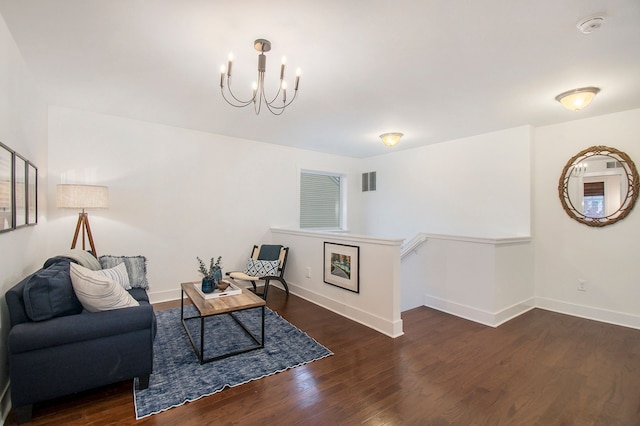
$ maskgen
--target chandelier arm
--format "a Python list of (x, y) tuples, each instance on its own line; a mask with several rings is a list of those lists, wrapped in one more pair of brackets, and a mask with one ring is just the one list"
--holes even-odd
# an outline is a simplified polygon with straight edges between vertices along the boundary
[(258, 80), (256, 89), (254, 91), (254, 99), (253, 97), (254, 108), (255, 114), (259, 116), (264, 98), (264, 71), (258, 70)]
[(264, 84), (262, 87), (263, 98), (264, 98), (266, 104), (271, 105), (278, 100), (278, 96), (279, 97), (282, 90), (282, 80), (280, 80), (280, 84), (277, 91), (275, 95), (271, 101), (268, 101), (267, 98), (266, 94), (264, 91)]
[(285, 107), (278, 107), (271, 104), (265, 102), (265, 105), (267, 108), (272, 114), (277, 116), (282, 115), (285, 109)]
[(251, 104), (253, 100), (245, 101), (240, 101), (234, 97), (232, 98), (236, 101), (240, 103), (241, 104), (237, 104), (231, 101), (226, 97), (223, 89), (221, 89), (221, 93), (224, 100), (230, 105), (234, 107), (240, 108), (245, 107)]
[[(294, 95), (288, 102), (281, 106), (274, 105), (272, 104), (268, 104), (270, 108), (268, 109), (273, 112), (272, 109), (281, 110), (283, 110), (289, 106), (295, 100), (297, 95), (297, 90), (296, 92), (295, 90)], [(279, 115), (281, 114), (276, 114)]]
[[(253, 97), (246, 101), (240, 99), (233, 94), (231, 87), (231, 80), (229, 76), (227, 79), (227, 89), (232, 98), (238, 103), (242, 105), (242, 106), (246, 106), (255, 101), (255, 95), (254, 93)], [(223, 97), (224, 96), (224, 92), (223, 88), (221, 88), (223, 93)], [(229, 101), (228, 101), (225, 96), (225, 101), (226, 99), (229, 104)]]
[(258, 93), (260, 94), (256, 94), (257, 98), (257, 102), (255, 99), (254, 101), (254, 110), (257, 116), (258, 115), (259, 115), (261, 110), (262, 102), (262, 93)]

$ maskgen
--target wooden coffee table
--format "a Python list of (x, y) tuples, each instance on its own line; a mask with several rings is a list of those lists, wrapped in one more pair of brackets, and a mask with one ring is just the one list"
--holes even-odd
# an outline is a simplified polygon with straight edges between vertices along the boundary
[[(241, 294), (210, 299), (206, 299), (201, 296), (194, 286), (197, 282), (187, 282), (181, 284), (182, 293), (181, 296), (181, 321), (197, 356), (201, 364), (243, 353), (264, 347), (264, 337), (265, 309), (266, 301), (248, 290), (243, 288)], [(231, 316), (253, 340), (256, 345), (243, 349), (208, 358), (205, 358), (204, 354), (205, 318), (207, 317), (226, 314)], [(261, 335), (260, 339), (246, 327), (234, 313), (240, 311), (256, 308), (261, 308)], [(187, 326), (186, 320), (200, 319), (200, 348), (195, 342)], [(185, 294), (195, 307), (199, 315), (184, 318), (184, 298)]]

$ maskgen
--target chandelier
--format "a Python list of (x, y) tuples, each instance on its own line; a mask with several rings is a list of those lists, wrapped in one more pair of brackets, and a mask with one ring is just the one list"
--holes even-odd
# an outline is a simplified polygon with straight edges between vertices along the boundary
[[(264, 80), (266, 65), (266, 59), (265, 52), (271, 51), (271, 43), (265, 39), (257, 39), (254, 43), (254, 48), (260, 53), (258, 56), (258, 69), (257, 82), (253, 82), (253, 95), (247, 100), (241, 100), (234, 94), (231, 88), (231, 84), (233, 57), (230, 53), (226, 70), (223, 64), (221, 68), (220, 86), (223, 99), (232, 106), (240, 108), (253, 104), (256, 115), (260, 113), (263, 104), (273, 115), (281, 115), (284, 111), (296, 98), (298, 91), (300, 76), (300, 69), (296, 69), (296, 76), (293, 97), (287, 101), (287, 84), (284, 79), (286, 60), (284, 56), (280, 69), (280, 83), (277, 91), (273, 98), (268, 98), (265, 92)], [(225, 91), (225, 75), (226, 77), (226, 94)]]

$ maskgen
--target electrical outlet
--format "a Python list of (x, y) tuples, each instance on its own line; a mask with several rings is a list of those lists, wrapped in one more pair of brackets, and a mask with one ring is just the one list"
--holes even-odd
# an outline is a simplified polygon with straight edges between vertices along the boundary
[(580, 291), (586, 291), (586, 285), (587, 281), (584, 279), (578, 279), (577, 290)]
[(311, 269), (310, 267), (306, 267), (306, 276), (307, 278), (311, 278)]

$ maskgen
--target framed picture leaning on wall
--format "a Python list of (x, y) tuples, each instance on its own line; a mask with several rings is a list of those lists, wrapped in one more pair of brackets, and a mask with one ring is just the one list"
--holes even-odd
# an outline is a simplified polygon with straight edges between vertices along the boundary
[(359, 247), (355, 246), (326, 242), (324, 242), (324, 282), (359, 294)]
[(27, 186), (26, 184), (27, 196), (26, 198), (27, 202), (27, 225), (33, 225), (37, 224), (37, 215), (38, 211), (37, 204), (37, 182), (38, 172), (36, 167), (29, 161), (27, 164)]
[(13, 151), (8, 148), (4, 144), (0, 143), (0, 232), (10, 231), (14, 228), (13, 209), (13, 187), (14, 155)]
[(15, 218), (15, 226), (16, 228), (27, 225), (27, 187), (26, 183), (27, 177), (27, 160), (18, 154), (14, 153), (14, 159), (15, 167), (14, 176)]

